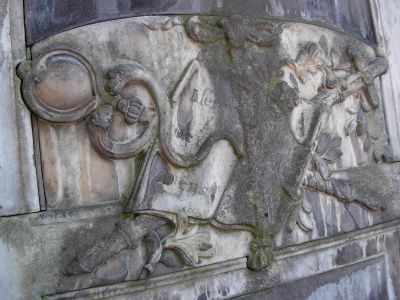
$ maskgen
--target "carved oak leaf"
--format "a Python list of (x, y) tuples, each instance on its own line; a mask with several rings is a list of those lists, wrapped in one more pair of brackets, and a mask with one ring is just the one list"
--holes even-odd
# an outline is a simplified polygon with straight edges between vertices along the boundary
[(354, 117), (350, 119), (349, 119), (346, 124), (345, 127), (345, 131), (347, 136), (351, 134), (355, 129), (357, 125), (356, 118)]
[(327, 180), (331, 175), (331, 170), (330, 168), (324, 160), (320, 157), (315, 157), (315, 161), (318, 172), (319, 172), (324, 180)]

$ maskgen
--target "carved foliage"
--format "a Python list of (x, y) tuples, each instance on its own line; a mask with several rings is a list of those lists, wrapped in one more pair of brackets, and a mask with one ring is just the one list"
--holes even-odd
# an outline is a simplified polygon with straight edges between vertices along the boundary
[[(343, 101), (349, 96), (355, 93), (357, 100), (357, 107), (347, 107), (347, 112), (353, 116), (347, 121), (345, 131), (347, 135), (354, 133), (358, 136), (368, 135), (367, 119), (366, 114), (379, 106), (379, 97), (373, 84), (373, 80), (387, 70), (387, 62), (381, 58), (371, 58), (362, 50), (356, 46), (351, 45), (346, 48), (346, 56), (340, 56), (336, 49), (331, 49), (328, 58), (316, 43), (309, 43), (299, 52), (297, 58), (293, 61), (289, 61), (284, 64), (294, 71), (295, 76), (299, 79), (302, 84), (306, 84), (311, 76), (321, 71), (320, 92), (307, 103), (314, 105), (325, 103), (329, 105), (324, 109), (329, 116), (331, 106)], [(309, 188), (334, 196), (340, 201), (348, 203), (355, 201), (372, 210), (376, 210), (383, 207), (383, 203), (375, 199), (361, 199), (353, 195), (352, 188), (346, 181), (342, 181), (331, 178), (331, 169), (328, 164), (333, 163), (342, 156), (340, 137), (332, 137), (329, 133), (317, 134), (323, 132), (327, 122), (321, 119), (312, 130), (314, 130), (314, 136), (319, 136), (315, 142), (308, 169), (304, 177), (302, 197), (292, 208), (288, 221), (288, 230), (292, 231), (296, 224), (305, 231), (311, 231), (313, 227), (312, 218), (312, 207), (305, 189)], [(360, 89), (363, 89), (368, 103), (362, 98)], [(296, 82), (295, 89), (299, 90)], [(364, 147), (368, 152), (368, 147)]]

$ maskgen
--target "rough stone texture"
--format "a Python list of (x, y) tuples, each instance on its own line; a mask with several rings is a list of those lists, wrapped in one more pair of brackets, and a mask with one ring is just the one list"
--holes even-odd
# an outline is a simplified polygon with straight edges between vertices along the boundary
[(38, 195), (37, 182), (34, 161), (32, 130), (29, 112), (25, 106), (21, 98), (19, 88), (20, 83), (16, 73), (15, 65), (26, 58), (25, 52), (24, 31), (22, 1), (2, 1), (0, 5), (0, 91), (2, 102), (2, 106), (0, 118), (0, 188), (1, 192), (0, 207), (0, 216), (14, 215), (38, 211), (40, 210)]
[[(158, 299), (278, 298), (313, 299), (317, 298), (394, 299), (399, 298), (399, 195), (400, 172), (395, 139), (398, 123), (392, 115), (385, 115), (392, 100), (379, 87), (385, 88), (381, 75), (388, 70), (388, 61), (378, 55), (384, 47), (378, 43), (375, 49), (353, 37), (314, 25), (235, 16), (161, 16), (128, 18), (79, 27), (50, 37), (33, 45), (31, 49), (32, 58), (21, 63), (18, 67), (24, 101), (33, 113), (36, 155), (40, 155), (39, 174), (43, 174), (43, 188), (46, 211), (0, 219), (0, 281), (7, 298), (69, 299), (74, 298)], [(40, 202), (36, 194), (31, 199)]]

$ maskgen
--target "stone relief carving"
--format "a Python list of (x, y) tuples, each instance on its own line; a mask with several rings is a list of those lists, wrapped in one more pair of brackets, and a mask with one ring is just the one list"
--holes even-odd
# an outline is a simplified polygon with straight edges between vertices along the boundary
[[(175, 136), (172, 124), (174, 118), (170, 114), (175, 110), (181, 111), (189, 109), (185, 106), (197, 103), (193, 96), (200, 92), (203, 86), (197, 86), (193, 79), (201, 72), (199, 62), (193, 62), (188, 69), (189, 76), (184, 76), (183, 89), (178, 88), (172, 99), (177, 100), (172, 108), (168, 98), (153, 76), (141, 66), (137, 64), (117, 66), (107, 73), (106, 91), (116, 97), (117, 109), (123, 112), (125, 122), (131, 125), (137, 122), (148, 123), (139, 136), (132, 140), (122, 141), (114, 141), (109, 138), (109, 131), (114, 110), (110, 105), (101, 106), (89, 122), (89, 132), (94, 148), (107, 158), (120, 159), (145, 154), (133, 188), (132, 196), (124, 209), (126, 213), (140, 214), (141, 216), (120, 224), (113, 236), (122, 236), (125, 240), (115, 251), (113, 244), (122, 242), (108, 239), (99, 243), (90, 250), (80, 255), (73, 265), (69, 266), (69, 273), (74, 274), (89, 272), (125, 247), (136, 248), (140, 239), (144, 237), (148, 252), (148, 257), (144, 266), (145, 277), (150, 276), (155, 264), (161, 260), (167, 265), (173, 264), (171, 257), (164, 249), (173, 249), (184, 263), (190, 266), (196, 265), (201, 257), (209, 257), (212, 246), (206, 233), (197, 233), (197, 227), (188, 218), (208, 219), (212, 217), (228, 179), (229, 171), (224, 175), (219, 175), (215, 162), (229, 168), (233, 167), (237, 159), (234, 152), (240, 157), (244, 147), (237, 142), (238, 137), (229, 132), (221, 132), (216, 128), (208, 128), (208, 124), (200, 124), (202, 130), (209, 131), (206, 136), (192, 128), (193, 137), (191, 142), (185, 141), (185, 146), (180, 148), (189, 153), (191, 146), (196, 150), (195, 155), (184, 155), (177, 153), (173, 144), (175, 140), (179, 150), (181, 139)], [(157, 110), (144, 106), (139, 97), (126, 100), (119, 98), (123, 88), (131, 82), (139, 82), (145, 86), (156, 103)], [(210, 114), (207, 123), (213, 122), (213, 108), (206, 100), (198, 113), (189, 111), (189, 125), (193, 119), (199, 123), (205, 111)], [(155, 231), (166, 224), (167, 220), (173, 222), (173, 232), (165, 237)], [(201, 180), (201, 172), (207, 172), (208, 177), (203, 180), (202, 186), (194, 186), (184, 180)], [(215, 142), (222, 139), (229, 141), (231, 145), (225, 142), (218, 143), (218, 148), (214, 147)], [(238, 130), (232, 119), (231, 128)], [(181, 169), (198, 166), (197, 169), (187, 170)], [(177, 199), (173, 202), (169, 199), (172, 195)], [(139, 232), (137, 226), (142, 227), (144, 232)], [(182, 117), (185, 111), (176, 116)]]
[[(310, 101), (316, 103), (325, 103), (324, 112), (328, 114), (314, 129), (313, 136), (316, 136), (309, 166), (304, 178), (303, 198), (294, 207), (288, 221), (288, 230), (292, 231), (296, 224), (305, 231), (313, 231), (313, 225), (311, 219), (312, 206), (309, 200), (310, 195), (307, 189), (313, 189), (333, 196), (340, 201), (348, 203), (357, 201), (370, 210), (385, 209), (385, 205), (377, 199), (372, 197), (366, 197), (362, 198), (352, 193), (352, 187), (345, 181), (331, 178), (332, 172), (328, 164), (332, 164), (340, 158), (343, 154), (340, 148), (342, 137), (333, 137), (323, 128), (327, 121), (331, 107), (338, 103), (345, 101), (348, 96), (355, 94), (357, 101), (357, 107), (347, 107), (347, 111), (353, 115), (346, 123), (345, 132), (347, 136), (354, 132), (357, 136), (368, 134), (365, 113), (379, 107), (379, 96), (373, 83), (374, 79), (386, 71), (387, 67), (386, 61), (382, 57), (369, 60), (366, 53), (356, 46), (352, 45), (346, 47), (346, 57), (341, 56), (335, 49), (331, 49), (329, 57), (324, 57), (323, 52), (316, 43), (309, 43), (305, 48), (301, 49), (295, 61), (290, 61), (284, 64), (294, 71), (295, 76), (291, 73), (289, 78), (296, 91), (300, 93), (298, 79), (303, 85), (309, 83), (311, 75), (316, 75), (320, 70), (321, 76), (315, 81), (318, 92)], [(303, 114), (295, 125), (301, 136), (304, 135), (303, 129), (304, 125), (304, 117)], [(371, 147), (371, 138), (364, 140), (364, 150), (368, 151)], [(366, 104), (360, 90), (365, 90)], [(384, 156), (384, 160), (391, 160), (390, 156)], [(380, 157), (375, 158), (379, 161)]]
[[(217, 18), (196, 16), (189, 18), (171, 18), (164, 23), (142, 18), (138, 23), (147, 30), (166, 32), (181, 26), (192, 42), (206, 49), (187, 65), (169, 94), (154, 73), (138, 61), (115, 63), (101, 71), (86, 52), (73, 46), (53, 45), (32, 61), (23, 62), (17, 70), (23, 79), (24, 100), (33, 113), (50, 122), (73, 122), (87, 118), (87, 132), (92, 146), (102, 157), (112, 160), (122, 160), (138, 156), (141, 160), (124, 212), (126, 217), (117, 224), (115, 231), (90, 247), (81, 251), (67, 268), (69, 275), (96, 272), (121, 250), (138, 248), (144, 242), (148, 254), (137, 258), (141, 271), (134, 279), (146, 279), (152, 274), (158, 262), (172, 269), (179, 261), (188, 266), (197, 266), (202, 259), (212, 257), (216, 250), (209, 233), (201, 227), (204, 223), (219, 228), (251, 231), (254, 237), (250, 245), (249, 268), (258, 270), (269, 265), (274, 240), (281, 228), (292, 232), (296, 225), (308, 232), (314, 229), (310, 190), (331, 195), (345, 203), (356, 202), (371, 210), (385, 209), (385, 205), (379, 197), (371, 197), (358, 191), (353, 182), (345, 180), (346, 176), (335, 177), (342, 168), (335, 166), (345, 153), (341, 137), (328, 126), (336, 106), (346, 103), (349, 118), (344, 130), (355, 139), (361, 137), (365, 152), (374, 151), (375, 161), (391, 162), (390, 149), (385, 137), (371, 134), (367, 126), (369, 115), (379, 108), (379, 97), (374, 85), (374, 79), (386, 71), (387, 63), (383, 58), (373, 57), (355, 45), (341, 46), (344, 51), (324, 49), (316, 43), (307, 43), (295, 58), (283, 57), (276, 47), (282, 39), (283, 24), (264, 20), (248, 20), (242, 17)], [(120, 128), (116, 120), (117, 115), (121, 117), (125, 126), (136, 128), (137, 135), (117, 138), (112, 134)], [(132, 84), (140, 86), (146, 97), (132, 93)], [(217, 63), (206, 56), (214, 51), (224, 62)], [(126, 271), (110, 283), (126, 279)], [(352, 97), (358, 101), (356, 106), (347, 104)]]

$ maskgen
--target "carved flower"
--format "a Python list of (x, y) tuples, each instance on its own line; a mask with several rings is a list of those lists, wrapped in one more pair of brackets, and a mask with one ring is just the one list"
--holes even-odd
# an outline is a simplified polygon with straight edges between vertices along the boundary
[(297, 57), (295, 61), (286, 63), (288, 66), (295, 71), (296, 76), (300, 79), (303, 84), (309, 81), (309, 74), (316, 74), (319, 68), (323, 66), (323, 62), (320, 56), (320, 51), (316, 43), (310, 43), (303, 49), (299, 52)]
[(339, 148), (342, 140), (341, 137), (335, 137), (331, 139), (331, 135), (328, 133), (324, 133), (319, 139), (314, 151), (314, 157), (313, 157), (315, 164), (316, 168), (324, 180), (328, 180), (331, 175), (331, 170), (328, 164), (333, 163), (344, 154), (342, 152)]

